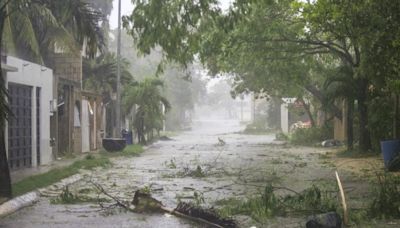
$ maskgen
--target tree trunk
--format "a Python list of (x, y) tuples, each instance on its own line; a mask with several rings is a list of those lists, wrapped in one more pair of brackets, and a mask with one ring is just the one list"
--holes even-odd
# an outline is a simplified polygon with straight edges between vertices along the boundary
[(349, 150), (353, 150), (354, 138), (353, 126), (354, 110), (354, 100), (349, 98), (347, 102), (347, 130), (346, 128), (347, 134), (347, 149)]
[(11, 180), (7, 158), (7, 154), (5, 146), (5, 130), (3, 127), (0, 131), (0, 197), (9, 198), (13, 197), (12, 196)]
[(394, 94), (394, 108), (393, 125), (393, 137), (394, 139), (398, 139), (399, 137), (399, 118), (398, 120), (399, 112), (399, 96), (398, 94)]
[[(321, 91), (313, 85), (307, 85), (306, 84), (305, 89), (309, 92), (317, 99), (322, 103), (324, 102), (325, 98)], [(330, 104), (327, 108), (331, 114), (332, 113), (337, 119), (342, 120), (342, 112), (336, 105), (332, 104)]]
[(361, 79), (359, 83), (360, 87), (358, 96), (358, 100), (359, 122), (359, 135), (360, 139), (359, 142), (360, 150), (363, 152), (367, 152), (370, 148), (371, 150), (371, 144), (370, 133), (368, 127), (368, 115), (367, 94), (368, 84), (366, 79)]
[(302, 97), (301, 98), (300, 96), (299, 101), (302, 103), (303, 107), (307, 114), (309, 118), (311, 123), (311, 127), (315, 127), (316, 126), (315, 121), (313, 117), (310, 109), (310, 105), (306, 104), (306, 103)]
[[(6, 93), (5, 82), (2, 69), (1, 63), (1, 59), (0, 60), (0, 118), (0, 197), (11, 198), (12, 196), (11, 181), (10, 174), (7, 157), (7, 153), (5, 145), (5, 125), (7, 113)], [(0, 58), (2, 57), (3, 45), (2, 41), (2, 37), (6, 12), (0, 12)]]

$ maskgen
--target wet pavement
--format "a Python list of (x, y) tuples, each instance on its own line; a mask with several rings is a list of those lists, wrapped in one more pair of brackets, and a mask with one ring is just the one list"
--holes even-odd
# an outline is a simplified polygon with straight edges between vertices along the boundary
[[(93, 190), (92, 182), (99, 184), (110, 194), (130, 202), (136, 189), (149, 189), (154, 197), (173, 209), (179, 201), (186, 201), (197, 202), (210, 207), (218, 200), (230, 198), (243, 198), (259, 193), (268, 182), (277, 186), (285, 186), (297, 191), (310, 187), (312, 183), (322, 180), (334, 181), (333, 167), (321, 162), (320, 155), (326, 153), (327, 149), (321, 148), (293, 147), (274, 140), (274, 135), (251, 135), (237, 134), (244, 128), (236, 121), (214, 120), (202, 120), (194, 123), (193, 130), (181, 133), (170, 141), (161, 141), (152, 145), (140, 157), (119, 157), (112, 160), (114, 164), (112, 168), (90, 171), (82, 171), (83, 179), (69, 187), (73, 193), (84, 193), (95, 198), (105, 198)], [(105, 213), (98, 202), (67, 205), (50, 203), (51, 198), (58, 195), (60, 191), (57, 186), (51, 186), (38, 203), (1, 220), (0, 227), (14, 227), (18, 228), (29, 227), (202, 227), (202, 225), (164, 214), (141, 214), (115, 210)], [(270, 224), (260, 225), (267, 227), (304, 227), (304, 218), (274, 218)], [(249, 227), (255, 224), (248, 218), (241, 216), (239, 220), (242, 227)]]

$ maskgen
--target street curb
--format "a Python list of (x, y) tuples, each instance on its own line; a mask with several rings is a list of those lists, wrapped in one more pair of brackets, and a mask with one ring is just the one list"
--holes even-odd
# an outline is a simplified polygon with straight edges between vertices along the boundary
[(80, 174), (76, 174), (69, 177), (63, 179), (58, 182), (52, 184), (46, 187), (38, 189), (40, 196), (47, 197), (53, 197), (59, 194), (53, 195), (54, 191), (56, 191), (61, 190), (67, 186), (75, 183), (81, 180), (84, 177)]
[(50, 189), (52, 186), (56, 186), (60, 189), (64, 188), (66, 186), (74, 183), (82, 179), (82, 175), (78, 174), (75, 174), (75, 175), (65, 178), (61, 180), (46, 187), (25, 194), (12, 199), (2, 204), (0, 204), (0, 218), (2, 218), (28, 206), (30, 206), (39, 201), (40, 196), (46, 196), (46, 191)]
[(6, 202), (0, 205), (0, 218), (4, 217), (13, 213), (22, 208), (29, 206), (33, 204), (39, 200), (39, 192), (35, 191), (33, 191), (17, 197)]

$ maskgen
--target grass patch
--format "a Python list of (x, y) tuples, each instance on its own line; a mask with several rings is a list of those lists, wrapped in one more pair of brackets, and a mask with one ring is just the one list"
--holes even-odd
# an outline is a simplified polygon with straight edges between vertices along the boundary
[(36, 189), (45, 187), (63, 179), (78, 173), (80, 169), (85, 169), (90, 170), (96, 167), (106, 167), (112, 165), (108, 157), (102, 156), (98, 157), (90, 156), (86, 156), (86, 158), (82, 160), (77, 161), (70, 165), (66, 167), (51, 170), (45, 173), (28, 177), (14, 184), (13, 184), (12, 188), (13, 192), (13, 196), (18, 196)]
[(137, 156), (144, 152), (144, 150), (142, 146), (143, 145), (134, 144), (136, 145), (130, 145), (126, 146), (122, 152), (122, 155), (125, 156)]
[(135, 145), (129, 145), (125, 147), (122, 151), (112, 152), (107, 152), (106, 150), (102, 150), (101, 149), (100, 154), (107, 157), (118, 157), (123, 156), (130, 157), (139, 156), (142, 152), (143, 154), (144, 150), (143, 146), (138, 144), (133, 144)]
[(375, 157), (379, 156), (379, 153), (369, 151), (367, 152), (363, 152), (361, 151), (357, 148), (356, 148), (352, 150), (344, 150), (337, 153), (336, 154), (337, 157), (348, 158), (364, 158)]

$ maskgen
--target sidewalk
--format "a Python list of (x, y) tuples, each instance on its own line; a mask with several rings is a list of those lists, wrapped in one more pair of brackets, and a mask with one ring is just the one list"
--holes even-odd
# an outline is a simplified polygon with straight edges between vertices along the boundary
[(66, 167), (74, 163), (75, 161), (82, 160), (86, 155), (91, 154), (98, 154), (98, 150), (93, 152), (89, 152), (77, 154), (73, 154), (75, 155), (73, 158), (63, 157), (58, 160), (54, 160), (51, 164), (47, 165), (42, 165), (38, 167), (26, 168), (19, 170), (11, 171), (10, 176), (11, 174), (11, 180), (12, 184), (13, 184), (22, 180), (30, 176), (41, 174), (57, 168), (61, 168)]

